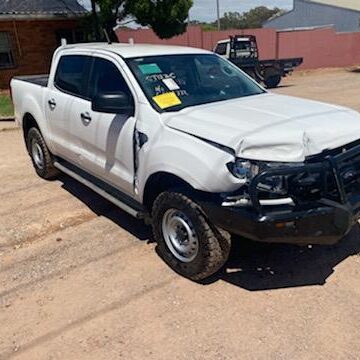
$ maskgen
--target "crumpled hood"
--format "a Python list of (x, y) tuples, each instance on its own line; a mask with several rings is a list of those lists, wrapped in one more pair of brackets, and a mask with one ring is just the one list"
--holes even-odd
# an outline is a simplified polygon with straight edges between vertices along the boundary
[(216, 143), (232, 148), (239, 157), (256, 160), (290, 162), (303, 162), (307, 156), (318, 154), (327, 149), (333, 149), (349, 143), (360, 138), (360, 114), (355, 111), (343, 107), (292, 97), (267, 93), (259, 95), (187, 108), (177, 113), (166, 113), (162, 114), (164, 122), (167, 126)]

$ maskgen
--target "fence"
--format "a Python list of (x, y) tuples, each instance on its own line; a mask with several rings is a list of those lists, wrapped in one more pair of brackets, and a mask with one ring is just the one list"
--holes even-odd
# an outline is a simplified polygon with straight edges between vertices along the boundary
[(301, 68), (306, 69), (325, 67), (343, 67), (356, 65), (360, 64), (360, 32), (348, 33), (336, 33), (333, 28), (312, 29), (306, 30), (282, 31), (278, 32), (274, 29), (261, 29), (214, 31), (204, 31), (199, 27), (195, 26), (191, 26), (186, 33), (168, 40), (161, 40), (149, 29), (127, 30), (120, 29), (116, 32), (120, 42), (128, 42), (130, 38), (134, 39), (135, 43), (143, 43), (164, 44), (181, 45), (202, 48), (212, 50), (218, 41), (227, 38), (231, 35), (239, 34), (249, 34), (257, 36), (261, 59), (297, 57), (304, 57), (304, 62)]

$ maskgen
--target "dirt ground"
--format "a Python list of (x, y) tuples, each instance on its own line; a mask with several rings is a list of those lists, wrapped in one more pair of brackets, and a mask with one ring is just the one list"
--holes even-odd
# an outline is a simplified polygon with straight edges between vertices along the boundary
[[(24, 149), (21, 131), (9, 128), (0, 133), (0, 359), (187, 359), (360, 359), (360, 231), (358, 226), (338, 245), (330, 247), (298, 247), (286, 245), (267, 245), (241, 241), (236, 244), (224, 271), (204, 285), (195, 284), (175, 274), (160, 260), (150, 239), (150, 230), (95, 194), (66, 176), (52, 182), (43, 181), (35, 175)], [(295, 74), (275, 92), (306, 97), (349, 106), (359, 110), (360, 74), (339, 69)]]

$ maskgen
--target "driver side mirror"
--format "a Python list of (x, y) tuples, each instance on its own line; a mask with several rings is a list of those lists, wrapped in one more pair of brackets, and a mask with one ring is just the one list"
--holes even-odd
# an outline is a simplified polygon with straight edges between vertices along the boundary
[(95, 97), (92, 102), (92, 110), (96, 112), (108, 113), (133, 115), (135, 109), (133, 100), (130, 96), (123, 92), (117, 92), (115, 93), (101, 93), (96, 96)]

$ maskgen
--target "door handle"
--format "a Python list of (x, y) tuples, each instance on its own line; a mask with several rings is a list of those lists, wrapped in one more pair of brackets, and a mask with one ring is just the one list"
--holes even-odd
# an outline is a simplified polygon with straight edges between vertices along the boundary
[(81, 113), (81, 119), (85, 124), (89, 124), (90, 123), (92, 119), (89, 113), (87, 112), (83, 112), (85, 113)]
[(54, 99), (52, 98), (53, 99), (48, 100), (48, 104), (50, 108), (50, 109), (54, 109), (56, 107), (56, 103)]

